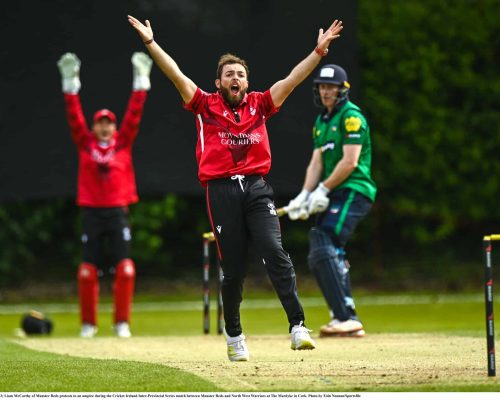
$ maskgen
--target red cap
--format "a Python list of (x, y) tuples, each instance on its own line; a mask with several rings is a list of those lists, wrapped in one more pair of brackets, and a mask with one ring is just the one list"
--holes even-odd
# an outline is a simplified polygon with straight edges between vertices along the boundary
[(108, 118), (111, 122), (116, 123), (116, 118), (115, 114), (111, 111), (107, 109), (102, 109), (97, 111), (96, 111), (93, 117), (93, 119), (94, 123), (98, 122), (100, 119), (104, 118)]

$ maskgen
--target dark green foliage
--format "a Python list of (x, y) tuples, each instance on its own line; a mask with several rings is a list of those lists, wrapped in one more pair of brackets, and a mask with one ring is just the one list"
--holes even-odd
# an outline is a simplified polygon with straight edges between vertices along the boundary
[(157, 199), (145, 199), (131, 207), (131, 222), (133, 233), (132, 257), (138, 265), (143, 275), (152, 276), (162, 275), (172, 278), (177, 278), (193, 271), (197, 273), (201, 267), (201, 237), (202, 233), (210, 230), (203, 197), (186, 197), (170, 194), (163, 198)]
[[(0, 286), (11, 286), (27, 280), (48, 281), (74, 279), (77, 266), (81, 259), (81, 246), (80, 242), (81, 228), (80, 213), (78, 207), (70, 200), (50, 200), (41, 202), (24, 202), (0, 205), (0, 241), (2, 248), (0, 255)], [(209, 223), (206, 215), (203, 197), (181, 197), (170, 194), (162, 198), (146, 199), (130, 207), (130, 220), (133, 236), (131, 255), (137, 265), (139, 274), (145, 276), (159, 276), (176, 278), (191, 272), (199, 273), (201, 259), (201, 234), (209, 229)]]
[(58, 200), (57, 201), (35, 202), (25, 202), (0, 205), (0, 285), (17, 283), (27, 278), (36, 279), (43, 276), (48, 265), (61, 263), (66, 265), (74, 262), (79, 248), (78, 235), (75, 231), (76, 224), (75, 213), (75, 206), (68, 201)]
[(500, 192), (500, 76), (498, 72), (500, 41), (500, 2), (495, 0), (457, 1), (410, 1), (376, 2), (360, 0), (358, 26), (364, 99), (363, 106), (368, 113), (374, 136), (374, 174), (380, 188), (379, 198), (380, 212), (390, 215), (395, 222), (403, 217), (411, 219), (402, 234), (419, 243), (431, 242), (452, 236), (462, 227), (500, 220), (499, 196)]

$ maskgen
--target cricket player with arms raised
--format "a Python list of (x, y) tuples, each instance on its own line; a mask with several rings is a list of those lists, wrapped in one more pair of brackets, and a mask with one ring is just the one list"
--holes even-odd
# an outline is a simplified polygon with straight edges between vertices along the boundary
[(72, 137), (77, 147), (79, 161), (77, 203), (81, 207), (83, 231), (82, 237), (83, 261), (79, 266), (77, 275), (81, 322), (80, 337), (93, 338), (97, 332), (97, 310), (99, 294), (99, 276), (104, 268), (103, 262), (107, 244), (109, 257), (114, 268), (113, 294), (114, 298), (114, 330), (118, 337), (127, 338), (131, 336), (130, 327), (130, 318), (136, 271), (134, 262), (129, 256), (129, 246), (131, 235), (128, 219), (128, 205), (138, 202), (134, 170), (132, 162), (132, 148), (139, 129), (147, 93), (151, 86), (149, 77), (153, 61), (144, 53), (134, 53), (131, 60), (133, 68), (133, 88), (123, 120), (118, 130), (116, 115), (108, 109), (100, 109), (94, 113), (92, 129), (89, 130), (83, 113), (79, 95), (81, 84), (79, 75), (81, 62), (74, 53), (65, 53), (57, 63), (60, 71), (68, 121)]
[(151, 25), (147, 19), (144, 24), (130, 15), (128, 21), (137, 31), (156, 64), (173, 83), (183, 100), (185, 109), (195, 114), (198, 137), (196, 152), (199, 170), (198, 174), (201, 184), (205, 187), (208, 214), (213, 230), (224, 275), (222, 291), (228, 359), (232, 361), (248, 361), (249, 353), (240, 321), (240, 308), (247, 261), (248, 241), (252, 241), (267, 271), (287, 315), (291, 337), (291, 349), (296, 350), (312, 349), (316, 346), (304, 324), (305, 317), (297, 292), (295, 272), (289, 256), (282, 247), (280, 227), (273, 199), (273, 190), (265, 178), (270, 169), (271, 156), (266, 126), (267, 119), (277, 112), (290, 93), (311, 73), (327, 53), (330, 43), (339, 36), (343, 22), (335, 20), (327, 30), (320, 29), (315, 47), (285, 78), (277, 82), (264, 92), (248, 92), (249, 68), (244, 60), (232, 54), (224, 54), (219, 61), (215, 78), (216, 93), (208, 93), (200, 89), (191, 79), (184, 75), (174, 60), (155, 42)]

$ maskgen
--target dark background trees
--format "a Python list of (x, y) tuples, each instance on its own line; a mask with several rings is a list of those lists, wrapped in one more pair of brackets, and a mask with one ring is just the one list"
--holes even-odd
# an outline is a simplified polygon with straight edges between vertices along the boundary
[[(326, 61), (347, 65), (353, 85), (353, 98), (366, 112), (372, 129), (374, 153), (373, 173), (380, 189), (374, 210), (359, 228), (348, 249), (351, 259), (353, 279), (367, 287), (416, 289), (426, 287), (454, 290), (475, 287), (481, 278), (481, 239), (484, 234), (500, 231), (500, 78), (498, 72), (500, 42), (500, 2), (496, 0), (412, 0), (388, 2), (358, 0), (352, 16), (349, 8), (343, 11), (355, 27), (346, 27), (346, 44), (340, 45)], [(165, 106), (165, 120), (188, 137), (180, 136), (183, 171), (192, 177), (185, 183), (170, 172), (176, 167), (168, 157), (159, 171), (151, 160), (158, 154), (146, 153), (138, 142), (135, 154), (142, 200), (131, 209), (134, 233), (133, 254), (142, 276), (180, 278), (185, 274), (197, 274), (200, 268), (200, 234), (209, 229), (201, 190), (197, 188), (194, 161), (194, 129), (190, 116), (181, 109), (168, 82), (155, 71), (153, 78), (153, 91), (146, 108), (143, 144), (155, 143), (170, 132), (164, 132), (161, 120), (146, 119)], [(153, 8), (141, 12), (177, 13), (179, 26), (196, 27), (196, 37), (185, 41), (202, 47), (217, 38), (231, 36), (230, 42), (215, 44), (202, 61), (183, 49), (174, 50), (190, 74), (199, 77), (199, 84), (209, 91), (213, 67), (219, 54), (243, 43), (251, 69), (251, 85), (260, 90), (282, 76), (304, 53), (315, 38), (311, 29), (328, 21), (318, 21), (318, 15), (336, 15), (333, 2), (242, 2), (232, 14), (237, 20), (227, 22), (223, 12), (226, 2), (217, 2), (221, 9), (206, 8), (196, 13), (199, 2), (183, 2), (193, 8), (167, 3), (162, 10), (153, 1), (140, 3)], [(74, 188), (76, 159), (65, 124), (57, 72), (54, 67), (42, 96), (47, 96), (46, 113), (51, 103), (57, 111), (58, 126), (47, 127), (39, 114), (31, 112), (33, 135), (56, 135), (64, 141), (69, 156), (59, 158), (67, 172), (60, 178), (71, 183), (57, 196), (25, 196), (21, 199), (3, 192), (0, 207), (0, 285), (7, 286), (27, 279), (72, 279), (80, 255), (78, 211), (69, 195)], [(285, 204), (299, 189), (310, 152), (309, 133), (316, 112), (311, 103), (309, 80), (296, 91), (278, 116), (270, 121), (273, 169), (278, 205)], [(285, 244), (300, 271), (306, 272), (308, 222), (293, 222), (282, 221)], [(82, 79), (88, 103), (100, 94), (91, 81), (97, 79), (105, 48), (98, 47), (94, 59), (90, 53), (81, 61), (88, 72)], [(128, 54), (135, 50), (134, 37), (130, 31), (124, 39), (127, 55), (110, 61), (123, 85), (117, 97), (126, 98), (128, 90)], [(296, 25), (283, 28), (292, 31), (288, 48), (282, 49), (264, 39), (283, 21)], [(236, 22), (249, 12), (263, 35), (240, 31)], [(80, 36), (77, 25), (66, 40), (78, 44), (90, 40), (100, 41), (96, 24), (90, 37)], [(33, 176), (25, 165), (16, 166), (2, 160), (3, 182), (9, 180), (15, 167), (25, 169), (26, 176)], [(19, 88), (24, 71), (20, 71), (1, 83), (7, 89)], [(52, 64), (57, 59), (60, 43), (46, 43)], [(152, 180), (160, 181), (166, 188), (177, 185), (178, 190), (157, 191)], [(12, 134), (6, 115), (2, 119), (2, 136)], [(173, 39), (169, 28), (159, 28), (165, 42)], [(138, 4), (132, 1), (123, 5), (123, 14)], [(308, 33), (310, 37), (297, 36), (292, 28)], [(221, 23), (216, 26), (207, 25), (207, 17)], [(16, 107), (3, 105), (3, 111), (9, 114)], [(194, 66), (196, 61), (203, 65), (199, 72)], [(59, 24), (63, 24), (65, 15), (59, 14)], [(100, 13), (96, 21), (108, 21)], [(3, 51), (2, 60), (12, 56)], [(266, 54), (266, 60), (258, 59), (260, 53)], [(27, 71), (35, 71), (34, 61)], [(276, 73), (268, 73), (269, 64)], [(20, 125), (30, 124), (29, 118)], [(166, 176), (161, 168), (170, 171)]]

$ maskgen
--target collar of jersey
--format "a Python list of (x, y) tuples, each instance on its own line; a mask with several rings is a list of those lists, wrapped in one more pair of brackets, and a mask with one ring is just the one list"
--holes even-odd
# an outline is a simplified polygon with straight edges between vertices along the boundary
[(106, 150), (114, 146), (115, 146), (116, 140), (116, 131), (106, 145), (103, 145), (104, 143), (96, 138), (94, 134), (94, 136), (96, 143), (99, 148), (103, 150)]

